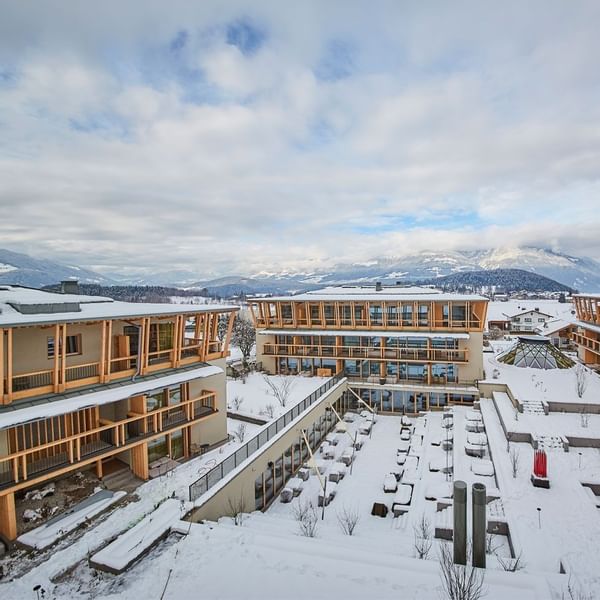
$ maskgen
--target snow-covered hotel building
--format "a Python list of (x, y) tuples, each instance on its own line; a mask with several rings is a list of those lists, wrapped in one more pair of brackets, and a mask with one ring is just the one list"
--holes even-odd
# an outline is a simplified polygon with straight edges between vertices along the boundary
[(294, 296), (276, 297), (253, 300), (250, 307), (257, 331), (257, 359), (269, 373), (303, 373), (327, 376), (342, 372), (348, 379), (351, 387), (365, 402), (383, 412), (416, 412), (456, 403), (471, 403), (480, 395), (475, 383), (483, 377), (482, 346), (488, 300), (481, 296), (442, 293), (434, 289), (396, 286), (387, 287), (378, 285), (333, 287)]
[[(227, 438), (225, 361), (236, 307), (187, 305), (125, 303), (102, 297), (52, 293), (16, 286), (0, 286), (0, 479), (0, 534), (11, 540), (16, 537), (15, 494), (72, 471), (93, 467), (101, 478), (105, 467), (126, 464), (140, 479), (149, 479), (153, 462), (166, 458), (176, 460), (187, 457)], [(219, 341), (217, 334), (218, 322), (221, 315), (230, 316), (228, 333), (224, 341)]]
[(600, 368), (600, 294), (578, 294), (573, 297), (575, 305), (577, 317), (577, 330), (573, 335), (573, 339), (576, 343), (578, 347), (578, 352), (580, 360), (586, 364), (597, 369)]

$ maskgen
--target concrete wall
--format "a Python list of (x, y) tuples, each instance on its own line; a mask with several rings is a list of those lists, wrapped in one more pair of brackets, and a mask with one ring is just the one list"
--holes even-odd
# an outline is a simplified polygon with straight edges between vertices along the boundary
[(276, 335), (263, 335), (257, 330), (256, 341), (256, 358), (257, 362), (261, 362), (263, 369), (268, 373), (273, 375), (276, 371), (276, 357), (264, 355), (264, 345), (267, 343), (274, 343)]
[(482, 351), (483, 343), (483, 332), (470, 332), (470, 338), (467, 340), (459, 340), (459, 349), (468, 349), (468, 364), (458, 364), (459, 383), (471, 383), (484, 378), (483, 359)]
[(287, 429), (280, 433), (280, 437), (265, 447), (258, 450), (248, 462), (246, 467), (237, 474), (202, 505), (193, 511), (191, 517), (193, 521), (197, 522), (201, 520), (215, 520), (229, 513), (229, 500), (239, 502), (242, 497), (245, 512), (253, 512), (255, 505), (255, 480), (267, 469), (268, 463), (277, 461), (282, 455), (298, 438), (302, 429), (308, 428), (319, 418), (325, 414), (325, 409), (339, 399), (347, 388), (346, 380), (342, 380), (339, 384), (327, 392), (320, 401), (311, 407), (303, 417), (290, 424)]

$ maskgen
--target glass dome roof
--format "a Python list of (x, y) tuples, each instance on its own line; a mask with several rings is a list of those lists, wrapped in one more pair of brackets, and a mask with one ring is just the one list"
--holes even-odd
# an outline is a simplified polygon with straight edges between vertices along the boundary
[(515, 344), (508, 350), (501, 354), (497, 357), (498, 361), (503, 363), (520, 367), (526, 367), (542, 369), (571, 368), (574, 364), (574, 362), (553, 345), (549, 338), (537, 336), (520, 336)]

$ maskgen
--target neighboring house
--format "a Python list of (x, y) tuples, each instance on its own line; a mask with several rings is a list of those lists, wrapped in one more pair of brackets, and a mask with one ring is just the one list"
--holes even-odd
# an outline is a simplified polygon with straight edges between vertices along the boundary
[(579, 359), (587, 365), (600, 370), (600, 294), (578, 294), (573, 296), (578, 320), (576, 323), (577, 331), (573, 335), (573, 339), (577, 343)]
[(349, 380), (351, 389), (369, 405), (385, 412), (414, 412), (441, 407), (454, 403), (472, 403), (480, 394), (474, 384), (483, 377), (482, 346), (488, 300), (482, 296), (443, 293), (429, 288), (384, 287), (379, 284), (375, 286), (348, 286), (328, 288), (298, 295), (252, 300), (250, 307), (257, 330), (257, 359), (269, 373), (302, 373), (327, 376), (342, 372)]
[(535, 308), (530, 310), (510, 315), (506, 315), (507, 319), (510, 323), (510, 329), (511, 333), (521, 333), (528, 332), (533, 333), (537, 328), (542, 327), (549, 321), (553, 320), (556, 317), (542, 312), (539, 309)]
[(573, 348), (573, 336), (577, 329), (577, 326), (571, 322), (566, 321), (562, 319), (553, 319), (536, 328), (534, 333), (549, 338), (554, 346), (560, 349), (567, 350)]
[[(17, 286), (0, 286), (0, 488), (0, 534), (12, 541), (18, 535), (14, 494), (76, 470), (94, 468), (99, 478), (103, 476), (104, 462), (116, 462), (142, 479), (150, 478), (153, 462), (161, 459), (180, 460), (227, 438), (225, 361), (236, 307), (213, 305), (189, 305), (126, 303), (102, 297), (53, 293)], [(218, 321), (223, 314), (230, 317), (227, 337), (222, 343), (217, 336)]]

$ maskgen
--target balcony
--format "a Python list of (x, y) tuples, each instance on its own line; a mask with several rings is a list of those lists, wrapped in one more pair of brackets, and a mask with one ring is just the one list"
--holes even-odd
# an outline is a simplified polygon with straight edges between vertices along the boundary
[(75, 469), (87, 462), (126, 450), (141, 443), (147, 439), (182, 428), (216, 413), (216, 393), (204, 391), (200, 396), (173, 406), (163, 407), (146, 414), (138, 414), (130, 412), (128, 418), (116, 422), (101, 420), (100, 425), (87, 431), (45, 444), (32, 447), (0, 458), (0, 489), (14, 486), (27, 481), (27, 485), (32, 485), (40, 478), (45, 478), (54, 471)]
[(585, 335), (575, 331), (572, 335), (572, 338), (575, 343), (599, 355), (600, 355), (600, 340), (588, 337)]
[(368, 359), (379, 360), (394, 360), (412, 362), (437, 362), (468, 363), (468, 350), (423, 348), (423, 349), (406, 348), (351, 346), (304, 345), (266, 343), (263, 348), (264, 355), (301, 358), (303, 357), (347, 359), (355, 359), (364, 360)]

